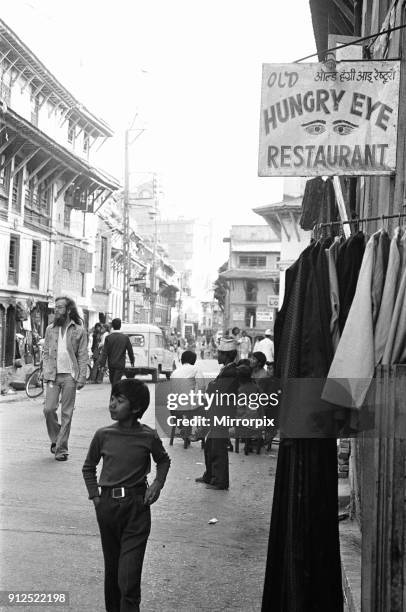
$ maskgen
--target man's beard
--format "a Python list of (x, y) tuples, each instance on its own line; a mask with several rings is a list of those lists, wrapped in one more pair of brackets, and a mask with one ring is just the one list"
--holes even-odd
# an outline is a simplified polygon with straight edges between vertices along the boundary
[(54, 317), (54, 324), (58, 326), (62, 326), (66, 323), (67, 319), (67, 316), (65, 315), (59, 315)]

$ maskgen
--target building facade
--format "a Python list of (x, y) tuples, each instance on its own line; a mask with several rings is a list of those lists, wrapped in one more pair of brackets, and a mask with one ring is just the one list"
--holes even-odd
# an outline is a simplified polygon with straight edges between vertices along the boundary
[(302, 212), (302, 197), (292, 197), (285, 193), (282, 202), (272, 204), (254, 208), (253, 211), (259, 215), (266, 221), (280, 241), (281, 248), (280, 253), (280, 260), (278, 265), (279, 271), (279, 302), (278, 307), (280, 308), (283, 302), (285, 287), (285, 275), (286, 271), (298, 258), (300, 254), (309, 243), (312, 232), (302, 230), (299, 223)]
[(236, 327), (245, 329), (252, 339), (263, 334), (266, 329), (273, 329), (275, 317), (279, 302), (279, 268), (281, 248), (280, 239), (268, 225), (237, 225), (231, 227), (230, 236), (227, 240), (230, 246), (227, 270), (220, 273), (220, 278), (227, 282), (227, 292), (225, 302), (224, 325), (227, 330)]
[(87, 325), (93, 316), (92, 293), (94, 282), (94, 241), (97, 224), (94, 212), (119, 186), (118, 182), (92, 164), (92, 155), (95, 145), (112, 136), (111, 128), (80, 104), (6, 24), (0, 20), (0, 230), (2, 249), (0, 269), (0, 351), (2, 368), (12, 366), (17, 356), (28, 362), (33, 360), (33, 344), (38, 337), (43, 335), (57, 295), (67, 294), (76, 299)]

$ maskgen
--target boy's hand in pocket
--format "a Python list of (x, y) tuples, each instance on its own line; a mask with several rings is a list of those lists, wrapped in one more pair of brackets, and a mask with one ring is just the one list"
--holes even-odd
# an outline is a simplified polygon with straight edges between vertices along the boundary
[(150, 505), (154, 503), (159, 497), (161, 489), (161, 487), (157, 481), (154, 481), (151, 485), (151, 486), (147, 488), (144, 499), (144, 503), (147, 505)]

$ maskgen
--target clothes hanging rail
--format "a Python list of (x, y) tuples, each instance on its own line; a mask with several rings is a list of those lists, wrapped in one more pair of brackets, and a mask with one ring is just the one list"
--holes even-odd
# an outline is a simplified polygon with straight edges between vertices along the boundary
[(352, 224), (363, 223), (372, 221), (376, 221), (390, 219), (395, 218), (393, 219), (399, 218), (406, 217), (406, 213), (396, 213), (398, 214), (387, 215), (383, 215), (372, 217), (359, 218), (355, 218), (350, 220), (342, 220), (316, 224), (313, 229), (317, 231), (318, 230), (327, 227), (338, 225), (338, 226), (346, 224)]

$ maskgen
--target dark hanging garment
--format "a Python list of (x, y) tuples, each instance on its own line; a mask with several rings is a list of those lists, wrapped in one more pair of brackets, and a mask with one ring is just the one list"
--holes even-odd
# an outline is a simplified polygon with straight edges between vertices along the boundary
[(300, 220), (300, 227), (305, 230), (312, 230), (317, 223), (326, 223), (338, 220), (339, 214), (335, 196), (334, 186), (331, 179), (324, 180), (320, 177), (306, 181), (305, 191), (302, 202), (302, 212)]
[(304, 230), (312, 230), (319, 218), (322, 205), (325, 185), (325, 183), (321, 177), (316, 177), (318, 178), (308, 180), (305, 186), (305, 190), (302, 202), (302, 212), (300, 220), (300, 227)]
[(358, 280), (359, 273), (365, 249), (365, 236), (362, 232), (358, 232), (340, 245), (336, 266), (338, 279), (340, 308), (339, 317), (339, 324), (340, 334), (343, 331), (354, 296)]
[[(285, 439), (280, 444), (275, 483), (262, 607), (264, 612), (342, 612), (343, 608), (338, 523), (338, 481), (336, 438), (320, 439)], [(322, 378), (327, 374), (333, 353), (329, 324), (331, 314), (327, 262), (324, 250), (332, 241), (331, 240), (311, 244), (287, 272), (284, 303), (277, 317), (275, 327), (276, 376), (284, 380), (303, 377)], [(300, 410), (300, 400), (295, 407)]]

